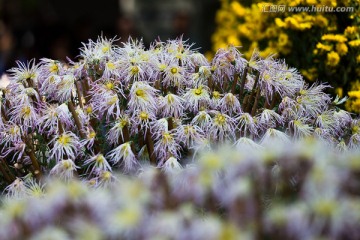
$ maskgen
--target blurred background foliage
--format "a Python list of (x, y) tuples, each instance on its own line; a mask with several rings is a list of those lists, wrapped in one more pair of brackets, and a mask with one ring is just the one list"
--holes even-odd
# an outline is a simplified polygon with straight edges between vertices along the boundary
[[(241, 46), (240, 50), (248, 60), (255, 49), (259, 49), (263, 58), (273, 53), (279, 58), (284, 58), (288, 64), (299, 69), (307, 81), (311, 82), (316, 81), (327, 82), (332, 86), (331, 93), (343, 96), (347, 95), (351, 98), (345, 104), (346, 109), (353, 112), (360, 112), (360, 21), (359, 0), (278, 0), (270, 2), (254, 1), (243, 1), (221, 0), (221, 6), (216, 15), (216, 30), (212, 37), (213, 51), (231, 44), (237, 46)], [(314, 6), (319, 8), (324, 7), (354, 7), (352, 12), (327, 12), (323, 11), (303, 12), (275, 11), (270, 10), (271, 6), (282, 6), (290, 7), (310, 7)]]

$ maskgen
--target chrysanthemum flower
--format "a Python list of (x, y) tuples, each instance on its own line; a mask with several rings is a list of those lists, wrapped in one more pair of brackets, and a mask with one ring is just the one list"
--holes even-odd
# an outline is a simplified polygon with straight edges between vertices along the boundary
[(67, 180), (73, 179), (74, 175), (74, 174), (79, 167), (75, 165), (75, 163), (70, 159), (65, 159), (58, 161), (55, 166), (51, 169), (50, 174), (50, 175), (54, 175), (62, 179)]
[(237, 120), (239, 129), (241, 130), (244, 136), (247, 136), (248, 132), (249, 133), (256, 136), (257, 134), (258, 136), (258, 129), (256, 119), (252, 117), (249, 113), (243, 113), (238, 117), (235, 119)]
[(185, 124), (187, 125), (181, 125), (176, 128), (176, 139), (178, 139), (185, 147), (189, 147), (190, 148), (200, 141), (203, 137), (204, 139), (204, 133), (202, 129), (198, 126), (190, 124)]
[(51, 140), (48, 145), (51, 149), (49, 155), (50, 153), (49, 159), (55, 158), (57, 162), (65, 158), (65, 156), (68, 158), (72, 159), (76, 159), (79, 149), (81, 146), (78, 136), (71, 132), (65, 132), (64, 134), (58, 135)]
[(156, 98), (155, 96), (157, 92), (157, 90), (150, 86), (148, 83), (144, 82), (134, 82), (131, 88), (129, 96), (130, 96), (128, 104), (129, 110), (129, 111), (133, 112), (137, 110), (143, 110), (154, 111), (157, 107), (156, 102)]
[(208, 127), (208, 131), (210, 138), (216, 141), (217, 140), (221, 142), (222, 142), (227, 139), (235, 139), (235, 130), (234, 132), (235, 126), (235, 119), (223, 113), (221, 113), (217, 111), (212, 111), (214, 112), (210, 112), (215, 116), (212, 119), (211, 123)]
[(44, 133), (45, 132), (49, 135), (58, 132), (59, 127), (58, 129), (59, 120), (61, 123), (66, 128), (64, 129), (69, 129), (73, 124), (72, 118), (67, 105), (65, 103), (58, 106), (50, 105), (50, 104), (45, 106), (45, 107), (42, 111), (42, 115), (38, 120), (37, 122), (39, 127), (40, 132)]
[(182, 169), (182, 167), (181, 165), (176, 158), (171, 156), (170, 158), (166, 160), (162, 167), (162, 168), (165, 172), (172, 173), (177, 171), (181, 169)]
[(38, 115), (35, 108), (30, 103), (26, 103), (28, 104), (17, 105), (12, 108), (9, 114), (10, 116), (10, 121), (14, 122), (15, 123), (24, 125), (26, 127), (32, 127), (34, 126), (36, 121), (37, 121)]
[(110, 144), (114, 144), (119, 143), (119, 140), (121, 136), (121, 140), (124, 141), (124, 135), (123, 133), (124, 127), (129, 127), (130, 123), (129, 118), (126, 114), (123, 114), (115, 121), (106, 136), (106, 137)]
[(313, 127), (308, 124), (304, 123), (306, 122), (306, 119), (297, 119), (292, 121), (288, 124), (292, 127), (293, 131), (293, 133), (296, 138), (310, 136), (313, 130)]
[[(18, 61), (17, 62), (18, 67), (13, 68), (9, 70), (10, 80), (11, 81), (21, 82), (22, 83), (28, 87), (33, 87), (37, 86), (37, 80), (39, 65), (35, 63), (35, 59), (33, 59), (26, 63), (26, 64), (22, 62)], [(26, 81), (31, 81), (31, 85), (33, 85), (34, 86), (29, 86), (29, 82)]]
[(173, 117), (178, 118), (182, 116), (183, 116), (184, 108), (184, 99), (174, 94), (170, 93), (165, 96), (166, 97), (161, 97), (159, 98), (158, 109), (160, 116), (165, 117)]
[(229, 115), (238, 114), (241, 112), (241, 108), (240, 103), (238, 99), (235, 95), (231, 93), (226, 93), (223, 98), (218, 102), (218, 106), (223, 113), (228, 113)]
[(160, 165), (161, 165), (163, 161), (164, 161), (172, 155), (176, 158), (180, 158), (180, 154), (179, 152), (181, 147), (174, 137), (176, 137), (174, 132), (172, 131), (162, 131), (164, 132), (159, 132), (155, 133), (155, 143), (154, 150), (157, 156), (160, 160), (159, 166)]
[[(103, 155), (104, 154), (96, 154), (90, 158), (86, 160), (85, 160), (83, 165), (87, 167), (87, 172), (88, 170), (90, 174), (92, 174), (96, 171), (112, 171), (112, 169), (110, 165), (106, 159)], [(89, 170), (90, 168), (90, 172)]]
[(112, 163), (116, 164), (121, 161), (122, 166), (123, 165), (125, 172), (130, 172), (134, 170), (135, 170), (138, 165), (135, 155), (132, 150), (131, 147), (131, 142), (127, 142), (120, 145), (116, 148), (110, 151), (107, 155), (107, 156), (110, 160)]
[(183, 99), (185, 100), (185, 104), (186, 108), (192, 112), (197, 113), (201, 107), (206, 107), (209, 105), (210, 101), (210, 96), (209, 94), (208, 87), (200, 85), (196, 88), (190, 89), (183, 94)]

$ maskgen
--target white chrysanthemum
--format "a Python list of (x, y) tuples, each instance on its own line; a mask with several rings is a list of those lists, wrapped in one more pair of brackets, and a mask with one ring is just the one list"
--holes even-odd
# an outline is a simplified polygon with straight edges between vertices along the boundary
[(110, 160), (112, 163), (116, 164), (121, 161), (125, 171), (129, 172), (135, 169), (138, 165), (138, 163), (134, 153), (133, 152), (131, 148), (131, 142), (127, 142), (122, 144), (108, 153), (107, 156)]
[[(112, 171), (110, 164), (108, 162), (105, 157), (101, 154), (97, 154), (86, 160), (85, 160), (83, 165), (87, 167), (87, 171), (89, 171), (91, 175), (92, 174), (97, 171)], [(89, 170), (90, 168), (90, 172)]]
[(210, 137), (214, 140), (223, 141), (227, 139), (234, 139), (235, 137), (235, 133), (234, 129), (236, 128), (235, 125), (235, 119), (234, 119), (227, 115), (216, 111), (214, 111), (214, 116), (211, 123), (208, 127), (208, 132)]
[(160, 97), (159, 100), (159, 105), (158, 110), (159, 114), (163, 117), (173, 117), (177, 118), (182, 117), (184, 110), (184, 99), (174, 94), (170, 93), (164, 97)]
[(118, 118), (108, 132), (106, 136), (107, 140), (112, 144), (113, 144), (119, 143), (120, 139), (122, 141), (124, 141), (124, 136), (123, 132), (125, 127), (129, 126), (130, 123), (129, 118), (127, 115), (123, 115)]
[(175, 157), (170, 157), (170, 158), (166, 160), (162, 167), (162, 168), (165, 172), (169, 172), (170, 173), (175, 172), (183, 168), (182, 167), (181, 165)]
[(179, 158), (180, 157), (179, 153), (180, 149), (180, 145), (179, 144), (175, 139), (175, 133), (172, 131), (164, 131), (162, 132), (157, 132), (155, 136), (155, 143), (154, 150), (160, 160), (160, 166), (163, 161), (164, 161), (171, 155), (175, 157), (175, 158)]
[(201, 107), (206, 107), (210, 102), (210, 97), (207, 86), (200, 86), (194, 89), (190, 89), (183, 94), (183, 98), (185, 102), (186, 109), (188, 109), (192, 112), (198, 112)]
[(203, 130), (208, 128), (208, 127), (211, 123), (212, 119), (210, 115), (205, 111), (199, 111), (197, 115), (192, 119), (191, 124), (196, 125), (197, 125)]
[(270, 128), (269, 127), (261, 140), (261, 144), (263, 145), (272, 144), (275, 142), (284, 144), (285, 143), (290, 143), (290, 139), (288, 135), (276, 129)]
[(193, 146), (204, 138), (204, 133), (202, 129), (198, 126), (190, 124), (185, 124), (187, 125), (181, 125), (176, 128), (176, 138), (183, 144), (187, 147), (191, 148)]
[(60, 178), (65, 180), (69, 180), (73, 178), (77, 168), (78, 168), (75, 164), (71, 159), (64, 159), (60, 161), (51, 169), (50, 174), (50, 175), (54, 175)]
[(310, 136), (313, 131), (313, 127), (305, 123), (306, 120), (302, 119), (298, 119), (290, 122), (289, 125), (292, 127), (293, 131), (294, 137), (305, 137)]
[(32, 104), (28, 103), (27, 104), (19, 105), (15, 105), (11, 110), (9, 114), (10, 116), (10, 121), (14, 122), (15, 123), (24, 125), (26, 127), (33, 127), (38, 117), (38, 115), (35, 108), (34, 108)]
[(71, 159), (76, 159), (77, 154), (81, 145), (78, 136), (71, 132), (65, 132), (64, 134), (58, 135), (51, 140), (48, 145), (49, 145), (51, 149), (50, 151), (50, 155), (49, 159), (54, 158), (57, 162), (61, 160), (66, 156)]
[(239, 129), (243, 132), (243, 136), (245, 136), (249, 133), (256, 135), (258, 134), (258, 129), (255, 118), (254, 118), (248, 113), (242, 113), (237, 119), (239, 125)]
[(231, 93), (226, 93), (223, 98), (219, 101), (218, 106), (223, 113), (227, 113), (230, 115), (234, 114), (238, 114), (241, 112), (241, 108), (239, 100), (236, 97), (236, 96)]
[(148, 83), (144, 82), (134, 82), (130, 90), (130, 98), (128, 104), (129, 109), (132, 113), (133, 112), (137, 110), (146, 110), (153, 111), (157, 109), (156, 96), (157, 90), (149, 85)]

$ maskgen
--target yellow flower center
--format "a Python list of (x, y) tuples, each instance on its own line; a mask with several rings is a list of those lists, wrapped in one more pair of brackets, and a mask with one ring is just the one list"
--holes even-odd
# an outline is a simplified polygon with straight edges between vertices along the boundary
[(158, 66), (160, 71), (164, 71), (165, 70), (167, 66), (165, 64), (161, 64)]
[(144, 112), (141, 112), (139, 116), (141, 120), (148, 120), (149, 118), (149, 117), (148, 113), (147, 113), (143, 111)]
[(59, 143), (62, 145), (64, 145), (64, 146), (69, 144), (71, 141), (71, 137), (68, 135), (61, 135), (57, 141)]
[(220, 97), (220, 93), (217, 91), (213, 91), (213, 98), (215, 99), (219, 99)]
[(65, 160), (63, 161), (62, 162), (62, 166), (66, 169), (70, 169), (72, 166), (69, 160)]
[(109, 90), (113, 90), (115, 86), (114, 85), (112, 82), (109, 82), (105, 84), (105, 87)]
[(89, 134), (88, 138), (91, 139), (95, 138), (96, 134), (94, 131), (91, 131)]
[(168, 94), (167, 96), (167, 100), (168, 104), (172, 104), (174, 101), (174, 96), (172, 94)]
[(116, 103), (118, 101), (118, 97), (117, 96), (113, 96), (107, 103), (108, 105), (112, 105)]
[(271, 76), (269, 74), (265, 74), (263, 78), (265, 78), (263, 79), (267, 81), (270, 80)]
[(93, 110), (91, 106), (87, 106), (86, 109), (85, 109), (87, 114), (91, 114)]
[(49, 67), (49, 71), (52, 73), (57, 73), (59, 69), (56, 63), (52, 63)]
[(139, 72), (139, 68), (136, 66), (132, 66), (131, 69), (131, 74), (134, 75), (138, 74)]
[(193, 127), (191, 126), (185, 126), (184, 129), (184, 133), (187, 135), (192, 132), (193, 132)]
[(111, 70), (114, 70), (116, 67), (114, 63), (109, 61), (109, 62), (106, 63), (107, 68)]
[(127, 123), (127, 120), (123, 119), (120, 121), (120, 127), (123, 128), (127, 125), (128, 121)]
[(109, 171), (104, 171), (101, 176), (102, 179), (106, 181), (110, 180), (112, 175), (111, 174)]
[(26, 118), (30, 116), (31, 112), (31, 110), (29, 106), (26, 106), (22, 108), (21, 112), (24, 118)]
[(106, 45), (102, 47), (102, 52), (105, 53), (109, 51), (110, 49), (109, 45)]
[(217, 125), (224, 125), (226, 121), (226, 119), (224, 115), (219, 113), (219, 114), (216, 115), (214, 120)]
[(163, 136), (163, 141), (166, 143), (168, 143), (172, 141), (173, 139), (173, 138), (170, 133), (166, 132), (164, 134), (163, 132), (162, 138)]
[(203, 91), (202, 90), (201, 88), (197, 88), (198, 89), (195, 89), (194, 93), (196, 93), (194, 94), (198, 96), (201, 95)]
[(144, 98), (146, 94), (144, 90), (143, 89), (139, 89), (135, 91), (136, 96), (139, 97)]
[(96, 163), (101, 164), (103, 164), (105, 160), (104, 156), (101, 154), (99, 154), (96, 158)]
[(178, 68), (176, 67), (172, 67), (170, 71), (171, 71), (172, 74), (174, 74), (178, 73)]

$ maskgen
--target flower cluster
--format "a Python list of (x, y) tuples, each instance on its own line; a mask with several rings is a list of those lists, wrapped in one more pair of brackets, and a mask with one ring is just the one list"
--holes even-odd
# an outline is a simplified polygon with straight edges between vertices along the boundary
[[(249, 60), (254, 49), (260, 49), (260, 55), (264, 57), (270, 54), (279, 54), (280, 58), (286, 57), (288, 63), (298, 68), (306, 79), (313, 82), (317, 80), (328, 81), (334, 89), (333, 93), (341, 97), (349, 91), (353, 82), (360, 80), (360, 72), (358, 66), (360, 62), (360, 14), (358, 1), (322, 0), (272, 1), (274, 2), (253, 1), (250, 6), (235, 0), (225, 0), (221, 2), (221, 7), (216, 16), (217, 28), (212, 38), (214, 51), (229, 44), (233, 44), (237, 46), (243, 46), (245, 57)], [(352, 96), (347, 106), (347, 110), (359, 113), (360, 109), (357, 97)], [(349, 11), (335, 14), (334, 12), (321, 10), (325, 7), (334, 10), (338, 8), (349, 9)], [(306, 8), (311, 9), (319, 9), (316, 11), (305, 11)], [(360, 90), (354, 85), (353, 90)], [(279, 6), (284, 7), (280, 12)]]
[(78, 62), (71, 61), (64, 63), (49, 59), (41, 59), (39, 63), (32, 61), (27, 64), (19, 63), (19, 67), (10, 70), (10, 83), (7, 88), (2, 90), (0, 132), (0, 172), (7, 184), (30, 173), (38, 180), (49, 174), (65, 179), (77, 176), (97, 186), (106, 185), (114, 179), (112, 170), (119, 169), (129, 174), (139, 171), (148, 163), (164, 169), (181, 166), (187, 157), (195, 157), (197, 152), (223, 143), (236, 144), (243, 142), (271, 142), (272, 137), (289, 140), (312, 136), (322, 139), (335, 148), (357, 148), (360, 138), (360, 121), (352, 118), (349, 113), (336, 107), (346, 99), (333, 99), (323, 91), (329, 86), (319, 83), (309, 86), (295, 68), (290, 67), (283, 61), (274, 59), (271, 55), (261, 59), (259, 52), (254, 51), (248, 62), (234, 46), (219, 49), (211, 62), (182, 39), (154, 42), (147, 50), (141, 41), (131, 39), (122, 46), (113, 45), (114, 39), (99, 37), (97, 41), (90, 41), (82, 47)]
[[(360, 231), (359, 150), (351, 150), (344, 153), (330, 147), (315, 139), (309, 139), (296, 143), (269, 145), (264, 142), (260, 145), (245, 137), (238, 142), (236, 149), (227, 147), (199, 153), (194, 164), (190, 164), (180, 169), (175, 158), (171, 158), (165, 163), (172, 171), (162, 171), (153, 167), (145, 168), (137, 177), (119, 176), (106, 187), (100, 188), (91, 188), (91, 182), (86, 183), (74, 180), (67, 183), (50, 180), (45, 183), (37, 183), (28, 179), (17, 179), (8, 189), (8, 196), (4, 198), (0, 208), (0, 239), (177, 239), (347, 239), (359, 239)], [(71, 162), (62, 162), (63, 169), (74, 167)], [(94, 159), (94, 165), (106, 161)], [(278, 134), (274, 129), (269, 135)]]

